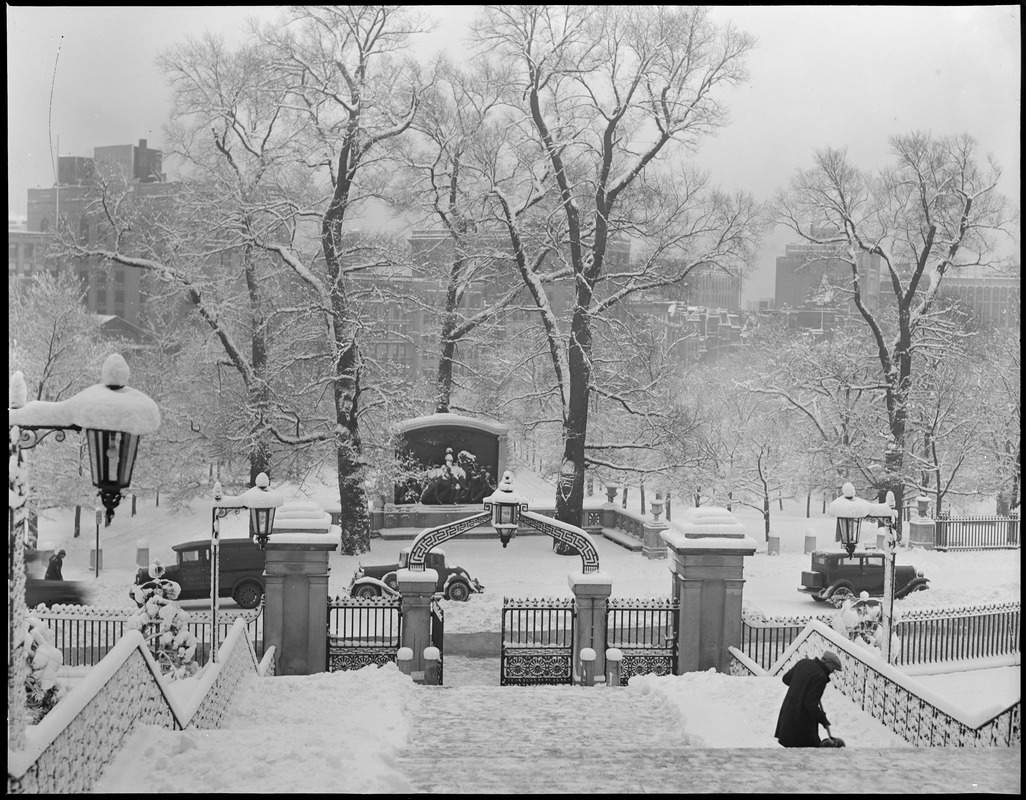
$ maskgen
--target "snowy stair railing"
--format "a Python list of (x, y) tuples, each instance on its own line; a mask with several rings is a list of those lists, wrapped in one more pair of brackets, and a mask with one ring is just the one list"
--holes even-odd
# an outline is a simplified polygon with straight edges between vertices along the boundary
[(976, 713), (967, 712), (949, 699), (933, 692), (882, 659), (875, 653), (853, 642), (823, 623), (811, 621), (767, 673), (778, 677), (802, 657), (818, 657), (826, 648), (842, 654), (843, 669), (841, 680), (832, 682), (841, 693), (912, 745), (926, 747), (1021, 747), (1021, 700), (1005, 708), (995, 707)]
[(36, 724), (27, 728), (25, 749), (8, 751), (8, 793), (70, 794), (89, 793), (105, 766), (113, 761), (138, 724), (147, 724), (172, 729), (216, 727), (228, 710), (244, 674), (273, 672), (273, 649), (259, 665), (242, 620), (237, 621), (219, 651), (223, 660), (208, 666), (194, 679), (195, 687), (185, 702), (172, 694), (140, 632), (128, 631), (107, 655)]

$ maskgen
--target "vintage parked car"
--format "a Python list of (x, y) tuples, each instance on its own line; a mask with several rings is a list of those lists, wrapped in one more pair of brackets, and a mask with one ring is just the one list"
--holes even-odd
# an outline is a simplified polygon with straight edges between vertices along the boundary
[[(351, 596), (369, 598), (380, 596), (397, 596), (399, 592), (396, 574), (398, 569), (406, 568), (409, 560), (409, 549), (405, 548), (400, 551), (398, 563), (366, 566), (360, 564), (355, 572), (349, 588)], [(444, 551), (436, 549), (428, 553), (425, 560), (426, 568), (436, 570), (438, 577), (435, 589), (447, 599), (459, 601), (467, 601), (472, 593), (484, 592), (484, 587), (463, 568), (455, 564), (446, 564)]]
[[(257, 607), (264, 593), (264, 582), (265, 554), (250, 538), (240, 539), (221, 539), (219, 546), (219, 597), (231, 597), (241, 608), (248, 609)], [(211, 586), (210, 541), (206, 539), (175, 544), (172, 548), (176, 554), (176, 564), (167, 565), (162, 578), (179, 584), (182, 590), (176, 599), (183, 600), (209, 598)], [(135, 583), (141, 586), (153, 580), (148, 568), (140, 568), (137, 572)], [(130, 596), (139, 604), (134, 591), (130, 590)]]
[[(856, 599), (864, 590), (871, 596), (882, 596), (884, 589), (884, 554), (880, 552), (856, 551), (851, 557), (844, 552), (818, 550), (811, 553), (811, 570), (802, 572), (802, 584), (797, 591), (808, 594), (816, 601), (830, 601), (837, 606), (847, 598)], [(900, 599), (915, 591), (920, 591), (929, 588), (927, 579), (912, 566), (896, 565), (894, 571), (894, 598)]]

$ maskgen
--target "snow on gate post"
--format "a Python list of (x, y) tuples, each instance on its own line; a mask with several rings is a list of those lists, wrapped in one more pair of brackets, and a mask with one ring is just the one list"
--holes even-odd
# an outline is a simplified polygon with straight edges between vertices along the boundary
[(402, 637), (401, 646), (412, 650), (410, 673), (416, 682), (424, 683), (426, 669), (425, 650), (432, 646), (430, 635), (430, 609), (438, 577), (436, 569), (427, 568), (421, 571), (415, 571), (408, 569), (399, 569), (396, 573), (399, 591), (402, 598)]
[(742, 639), (742, 597), (744, 557), (755, 554), (758, 545), (732, 513), (723, 508), (707, 506), (688, 509), (682, 513), (676, 530), (665, 530), (659, 535), (673, 552), (672, 575), (672, 597), (680, 603), (678, 626), (678, 674), (707, 670), (711, 667), (722, 673), (730, 672), (728, 646), (740, 647)]
[(339, 546), (339, 535), (311, 534), (283, 534), (275, 533), (266, 546), (265, 572), (264, 647), (276, 646), (276, 675), (308, 675), (325, 671), (327, 662), (327, 640), (328, 566), (329, 554)]
[(584, 673), (581, 653), (585, 650), (594, 651), (594, 658), (592, 676), (605, 676), (606, 626), (607, 602), (611, 594), (611, 578), (608, 574), (601, 572), (582, 573), (569, 573), (568, 582), (576, 598), (577, 614), (575, 625), (573, 649), (573, 669), (575, 680), (580, 683)]

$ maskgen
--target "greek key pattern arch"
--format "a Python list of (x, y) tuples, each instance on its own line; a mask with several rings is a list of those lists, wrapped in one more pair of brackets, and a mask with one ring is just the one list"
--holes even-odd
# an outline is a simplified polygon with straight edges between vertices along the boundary
[(521, 513), (521, 522), (549, 536), (558, 542), (571, 547), (580, 554), (582, 561), (582, 573), (590, 573), (599, 571), (599, 555), (593, 539), (587, 532), (575, 526), (553, 520), (537, 513), (525, 511)]
[(491, 517), (490, 512), (482, 512), (469, 517), (422, 531), (414, 540), (410, 549), (408, 568), (412, 571), (424, 571), (426, 555), (435, 547), (472, 529)]

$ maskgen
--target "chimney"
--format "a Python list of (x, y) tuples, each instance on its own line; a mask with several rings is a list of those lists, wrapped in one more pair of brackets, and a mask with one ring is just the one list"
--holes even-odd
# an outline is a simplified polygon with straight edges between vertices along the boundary
[(139, 149), (143, 150), (147, 149), (147, 140), (145, 139), (140, 139), (139, 142), (139, 146), (138, 144)]

